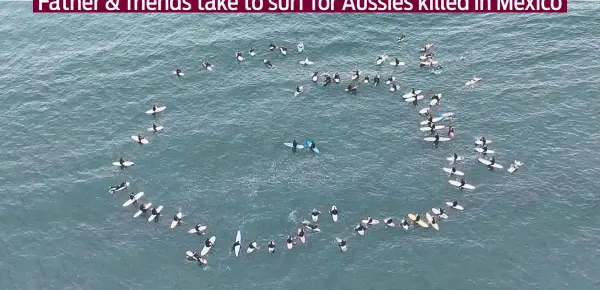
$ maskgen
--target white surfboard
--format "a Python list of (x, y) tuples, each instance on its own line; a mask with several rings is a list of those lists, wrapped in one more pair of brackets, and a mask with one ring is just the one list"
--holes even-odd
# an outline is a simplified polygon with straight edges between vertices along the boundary
[[(411, 97), (404, 100), (407, 102), (411, 102), (415, 101), (415, 97)], [(424, 98), (424, 96), (422, 95), (418, 95), (416, 98), (416, 100), (420, 100)]]
[(430, 102), (430, 106), (434, 106), (438, 104), (439, 103), (438, 99), (432, 99)]
[(512, 173), (520, 169), (520, 167), (524, 164), (516, 159), (507, 170), (510, 173)]
[(172, 229), (176, 227), (180, 222), (179, 222), (184, 216), (181, 212), (178, 212), (176, 215), (179, 220), (179, 221), (178, 221), (172, 220), (170, 227), (171, 229), (172, 227)]
[(465, 86), (469, 86), (474, 84), (482, 80), (480, 79), (482, 78), (473, 77), (475, 78), (473, 78), (465, 83)]
[(416, 96), (414, 95), (419, 95), (421, 92), (421, 90), (415, 90), (415, 92), (413, 95), (412, 91), (405, 94), (403, 96), (404, 99), (410, 98)]
[(384, 218), (384, 223), (386, 227), (395, 227), (395, 224), (393, 222), (389, 223), (387, 222), (391, 219), (393, 218), (389, 217), (385, 219)]
[(121, 187), (117, 189), (111, 188), (109, 188), (109, 193), (114, 194), (116, 192), (122, 191), (123, 190), (129, 187), (130, 183), (129, 182), (125, 182), (125, 186)]
[(318, 76), (317, 75), (313, 75), (312, 77), (312, 81), (315, 82), (319, 81), (318, 80)]
[[(475, 143), (477, 145), (481, 145), (481, 146), (485, 144), (480, 140), (476, 140)], [(490, 140), (486, 140), (486, 144), (485, 142), (486, 146), (487, 144), (491, 144), (493, 142)]]
[[(172, 74), (177, 75), (178, 75), (177, 71), (172, 71)], [(180, 76), (184, 76), (184, 72), (180, 72), (179, 75)]]
[(396, 91), (396, 87), (392, 86), (391, 86), (389, 90), (391, 91), (389, 92), (395, 92)]
[[(444, 142), (452, 140), (450, 139), (452, 138), (443, 137), (439, 137), (439, 142)], [(433, 142), (435, 141), (435, 137), (426, 137), (425, 136), (424, 141)]]
[(465, 175), (464, 172), (457, 170), (453, 173), (452, 172), (452, 168), (448, 168), (444, 167), (443, 170), (444, 171), (451, 174), (459, 176), (463, 176)]
[[(483, 164), (487, 166), (489, 166), (491, 163), (492, 162), (488, 160), (483, 158), (478, 158), (478, 161)], [(495, 163), (491, 166), (498, 169), (503, 169), (503, 166), (497, 163)]]
[(433, 218), (428, 211), (426, 214), (426, 217), (428, 221), (433, 228), (437, 230), (439, 230), (439, 226), (437, 222), (436, 223), (432, 223), (433, 219)]
[[(134, 135), (131, 135), (131, 139), (135, 141), (136, 143), (140, 143), (139, 138), (138, 140), (138, 136)], [(141, 144), (145, 144), (144, 145), (149, 143), (149, 142), (146, 138), (142, 138), (141, 143)]]
[[(429, 127), (420, 127), (420, 131), (424, 132), (431, 131), (431, 128)], [(436, 125), (435, 127), (435, 131), (436, 130), (444, 129), (446, 127), (443, 125)], [(441, 140), (441, 137), (440, 138)]]
[(428, 107), (426, 108), (424, 108), (418, 111), (420, 112), (417, 112), (421, 115), (425, 115), (432, 109)]
[[(142, 210), (138, 210), (134, 215), (133, 217), (135, 218), (143, 214), (143, 211)], [(153, 203), (147, 203), (144, 208), (147, 209), (151, 208), (152, 204)]]
[[(293, 143), (286, 143), (288, 142), (284, 143), (284, 145), (288, 147), (293, 148)], [(299, 149), (304, 149), (305, 147), (303, 145), (299, 144), (297, 144), (296, 148)]]
[[(149, 222), (153, 221), (156, 217), (156, 215), (151, 215), (148, 219)], [(162, 205), (157, 208), (156, 209), (157, 212), (160, 213), (162, 211), (163, 207)]]
[(298, 53), (302, 53), (304, 49), (304, 45), (302, 42), (297, 45), (297, 49)]
[(240, 55), (238, 56), (236, 56), (237, 61), (241, 62), (244, 61), (244, 57)]
[[(301, 237), (299, 236), (297, 236), (303, 244), (304, 243), (306, 242), (306, 237), (305, 235)], [(297, 235), (299, 235), (302, 230), (303, 229), (298, 229), (297, 231)]]
[[(482, 148), (478, 147), (474, 149), (476, 150), (475, 151), (480, 153), (484, 153), (484, 151)], [(485, 151), (486, 154), (493, 154), (496, 152), (493, 150), (487, 149), (489, 150)]]
[[(435, 117), (437, 118), (432, 118), (431, 123), (435, 123), (443, 120), (445, 118), (441, 117)], [(427, 120), (425, 120), (420, 122), (420, 125), (426, 125), (430, 122)]]
[(292, 249), (294, 245), (293, 240), (289, 242), (286, 240), (286, 244), (288, 249)]
[(401, 224), (403, 229), (406, 230), (410, 229), (409, 228), (409, 225), (406, 223), (404, 222), (407, 220), (402, 219), (400, 224)]
[(358, 230), (359, 226), (357, 226), (356, 225), (355, 230), (358, 234), (362, 236), (365, 235), (365, 231), (364, 229)]
[[(190, 251), (186, 251), (186, 258), (190, 260), (198, 261), (194, 256), (194, 252)], [(203, 264), (207, 264), (207, 262), (206, 258), (202, 257), (199, 260), (199, 262)]]
[(431, 67), (429, 66), (434, 66), (438, 64), (440, 62), (433, 60), (429, 60), (431, 61), (420, 62), (421, 65)]
[(127, 201), (121, 206), (126, 207), (130, 205), (133, 204), (134, 201), (138, 201), (144, 194), (144, 192), (140, 192), (136, 194), (135, 193), (133, 201), (132, 199), (127, 200)]
[(252, 243), (253, 248), (249, 247), (247, 248), (246, 253), (249, 254), (256, 250), (260, 249), (259, 248), (256, 242), (252, 242), (251, 245)]
[(393, 82), (394, 82), (396, 78), (392, 76), (391, 81), (390, 79), (386, 79), (386, 80), (385, 84), (389, 85)]
[(235, 246), (234, 249), (235, 256), (238, 258), (241, 247), (241, 232), (239, 229), (236, 234), (235, 242), (239, 242), (240, 244)]
[(113, 162), (112, 164), (115, 166), (122, 167), (120, 166), (129, 167), (130, 167), (134, 165), (134, 163), (129, 161), (125, 161), (122, 165), (118, 162)]
[(393, 61), (389, 63), (391, 66), (404, 66), (405, 64), (406, 63), (401, 61), (397, 63), (394, 61)]
[[(208, 248), (205, 244), (202, 250), (200, 255), (203, 256), (204, 256), (209, 252), (212, 247), (213, 246), (209, 247)], [(216, 242), (216, 238), (217, 237), (213, 236), (209, 238), (209, 240), (214, 247), (215, 240)]]
[(365, 219), (361, 221), (363, 224), (368, 225), (375, 225), (379, 224), (379, 220), (373, 219), (372, 220), (370, 224), (369, 221), (366, 219)]
[[(448, 183), (456, 187), (460, 187), (461, 183), (459, 181), (455, 180), (448, 180)], [(472, 190), (476, 187), (470, 184), (466, 183), (465, 184), (463, 187), (463, 188)]]
[[(334, 222), (337, 222), (338, 220), (338, 214), (334, 214), (332, 213), (331, 215)], [(334, 204), (331, 208), (331, 211), (329, 212), (336, 210), (337, 210), (337, 208)]]
[(459, 204), (455, 206), (453, 206), (453, 202), (446, 202), (446, 205), (452, 208), (460, 211), (464, 210), (463, 206)]
[(361, 72), (360, 70), (358, 75), (354, 74), (353, 74), (351, 78), (352, 80), (356, 80), (361, 74), (362, 76), (362, 70)]
[(159, 113), (165, 110), (166, 110), (166, 106), (160, 106), (162, 107), (157, 107), (156, 111), (154, 111), (151, 109), (146, 111), (145, 114), (146, 114), (150, 115), (155, 113)]
[(188, 230), (188, 233), (192, 234), (196, 234), (200, 232), (204, 232), (207, 228), (207, 226), (202, 226), (202, 224), (199, 228), (200, 231), (197, 230), (196, 227), (192, 228), (193, 229)]
[(445, 118), (448, 118), (454, 116), (455, 113), (453, 112), (445, 112), (447, 113), (442, 113), (438, 115)]
[(299, 62), (302, 65), (311, 65), (315, 63), (309, 60), (307, 59), (309, 58), (305, 58), (305, 59)]
[[(453, 163), (454, 159), (454, 158), (452, 155), (451, 157), (447, 157), (446, 159), (451, 162), (452, 162), (451, 164)], [(463, 157), (461, 156), (457, 156), (456, 162), (457, 161), (462, 161), (463, 159)]]
[(388, 58), (387, 55), (382, 55), (376, 59), (376, 64), (379, 65), (383, 64), (386, 59)]
[(165, 128), (162, 126), (157, 126), (156, 129), (156, 131), (155, 131), (153, 127), (147, 128), (147, 131), (151, 132), (159, 132), (163, 130)]
[(433, 213), (444, 219), (447, 219), (448, 217), (446, 213), (441, 214), (441, 212), (439, 208), (433, 208), (431, 209)]

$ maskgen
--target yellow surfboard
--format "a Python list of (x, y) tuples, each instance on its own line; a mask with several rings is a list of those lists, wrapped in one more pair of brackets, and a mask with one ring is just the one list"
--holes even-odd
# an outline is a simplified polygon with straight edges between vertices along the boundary
[(422, 227), (427, 228), (430, 226), (421, 219), (418, 221), (417, 222), (416, 219), (416, 215), (411, 213), (409, 215), (408, 213), (408, 218), (413, 221), (416, 221), (416, 222), (418, 224)]

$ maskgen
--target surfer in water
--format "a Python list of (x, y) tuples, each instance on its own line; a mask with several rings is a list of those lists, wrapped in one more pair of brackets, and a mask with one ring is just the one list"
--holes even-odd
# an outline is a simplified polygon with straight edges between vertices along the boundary
[(311, 144), (309, 148), (311, 151), (314, 151), (316, 147), (316, 143), (313, 141), (311, 141)]
[(198, 262), (202, 263), (201, 258), (202, 260), (202, 258), (198, 252), (194, 252), (193, 257), (192, 255), (192, 259), (196, 260)]
[(427, 125), (431, 127), (431, 126), (433, 123), (433, 117), (430, 115), (427, 120)]
[(296, 88), (296, 92), (298, 93), (302, 93), (303, 90), (298, 86)]
[(412, 103), (416, 108), (418, 105), (418, 101), (417, 97), (419, 97), (415, 95), (414, 97), (414, 101), (413, 99)]
[(380, 81), (380, 76), (378, 75), (373, 79), (374, 87), (375, 87), (379, 85)]
[(452, 166), (450, 175), (454, 175), (455, 174), (456, 170), (455, 166)]
[(492, 166), (495, 164), (495, 159), (493, 156), (490, 160), (490, 164), (486, 167), (489, 167), (487, 168), (491, 170), (495, 167)]
[(144, 216), (147, 212), (149, 207), (148, 203), (144, 204), (141, 204), (139, 208), (140, 212), (141, 210), (143, 215), (144, 213)]
[(365, 76), (363, 81), (366, 85), (367, 84), (370, 82), (369, 76)]
[(370, 216), (368, 216), (367, 219), (367, 224), (370, 225), (372, 224), (373, 220), (374, 219)]
[(294, 245), (294, 241), (293, 240), (289, 235), (286, 240), (287, 245), (288, 244), (290, 244)]
[(204, 246), (208, 248), (212, 247), (212, 244), (209, 239), (206, 239), (204, 243)]
[(120, 189), (125, 187), (127, 186), (126, 182), (121, 182), (120, 184), (116, 186), (112, 186), (112, 184), (109, 188), (109, 192), (110, 190), (112, 194), (113, 193)]
[(434, 142), (434, 144), (436, 147), (439, 143), (439, 135), (436, 131), (436, 133), (434, 137), (435, 138), (433, 144)]
[(480, 152), (484, 155), (486, 155), (488, 150), (487, 145), (483, 145), (482, 148), (482, 152)]
[(356, 93), (357, 89), (358, 88), (351, 86), (353, 85), (348, 85), (347, 90), (347, 92), (352, 93)]
[(452, 164), (453, 164), (458, 160), (458, 156), (457, 153), (454, 153), (453, 156)]
[(432, 224), (433, 225), (437, 224), (437, 221), (435, 217), (432, 217), (431, 225)]
[(201, 64), (203, 68), (204, 67), (207, 71), (208, 70), (212, 69), (212, 65), (210, 63), (206, 62), (202, 62)]
[(340, 77), (338, 73), (335, 73), (333, 79), (335, 83), (340, 83)]
[(283, 54), (284, 56), (287, 55), (287, 48), (282, 46), (282, 47), (279, 48), (282, 55)]
[(269, 43), (269, 48), (267, 48), (271, 51), (273, 51), (278, 48), (277, 47), (275, 44), (271, 43), (270, 45)]
[(392, 83), (390, 90), (390, 91), (395, 92), (397, 89), (397, 87), (395, 83)]
[(252, 249), (252, 251), (257, 249), (258, 248), (254, 245), (257, 243), (253, 242), (250, 242), (248, 246), (248, 249)]
[(387, 80), (386, 79), (386, 84), (390, 84), (394, 81), (394, 77), (393, 76), (389, 76)]
[(347, 244), (347, 242), (346, 241), (342, 239), (338, 244), (339, 247), (342, 248), (346, 246)]
[(327, 74), (325, 74), (324, 77), (325, 77), (324, 84), (323, 86), (325, 87), (329, 85), (331, 82), (331, 76)]
[(357, 71), (354, 71), (354, 75), (353, 79), (359, 79), (360, 75), (360, 71), (359, 70), (355, 70)]
[(273, 68), (273, 66), (271, 62), (269, 61), (271, 60), (265, 59), (263, 61), (266, 67), (267, 66), (269, 68)]
[(154, 122), (152, 125), (152, 128), (154, 132), (158, 132), (157, 127), (158, 127)]
[(404, 226), (408, 227), (411, 225), (407, 222), (409, 221), (403, 220), (401, 225)]
[(310, 228), (311, 230), (319, 232), (320, 231), (319, 226), (320, 225), (316, 224), (308, 223), (310, 224), (306, 224), (306, 227)]
[(232, 250), (234, 250), (236, 246), (240, 246), (241, 248), (241, 243), (238, 241), (237, 241), (233, 243), (231, 247)]
[(366, 231), (367, 228), (361, 224), (358, 224), (356, 228), (355, 226), (355, 231), (357, 232), (361, 232), (362, 230), (362, 232)]
[(241, 51), (237, 51), (235, 57), (236, 55), (236, 59), (238, 60), (238, 62), (243, 60), (243, 56)]
[(378, 56), (376, 60), (376, 63), (381, 63), (379, 62), (383, 63), (384, 58), (382, 57), (384, 56)]
[(405, 35), (403, 34), (398, 38), (397, 39), (397, 43), (400, 43), (405, 39)]
[(152, 210), (151, 214), (156, 216), (154, 220), (155, 222), (159, 222), (158, 221), (160, 217), (160, 213), (155, 209), (157, 208), (152, 208)]
[(454, 130), (452, 126), (449, 126), (447, 132), (448, 136), (453, 137), (454, 135)]
[(250, 46), (249, 53), (250, 56), (254, 56), (256, 54), (254, 49), (255, 48), (251, 47)]
[(298, 145), (297, 141), (295, 140), (294, 139), (292, 143), (293, 149), (296, 149)]
[(321, 212), (315, 209), (313, 209), (313, 211), (311, 213), (312, 216), (318, 218), (318, 217), (321, 213)]
[(138, 143), (141, 144), (142, 144), (142, 140), (145, 138), (139, 134), (138, 134), (137, 138), (138, 136)]
[(479, 140), (480, 142), (481, 140), (482, 145), (484, 145), (485, 146), (487, 141), (485, 137), (482, 136)]
[(431, 99), (434, 100), (438, 100), (436, 101), (440, 102), (440, 98), (438, 94), (434, 94)]
[(452, 207), (454, 207), (458, 206), (458, 201), (454, 200), (452, 203)]
[(275, 251), (275, 246), (274, 241), (270, 241), (268, 245), (268, 249), (270, 253), (274, 253)]
[(418, 214), (416, 214), (415, 219), (416, 222), (419, 222), (420, 220), (420, 215)]
[(125, 160), (121, 157), (120, 156), (119, 162), (122, 168), (126, 167), (125, 166), (124, 164)]
[(305, 235), (305, 234), (304, 230), (300, 228), (298, 231), (297, 237), (300, 239), (302, 239)]
[(176, 221), (177, 222), (177, 226), (179, 226), (181, 224), (181, 220), (178, 216), (178, 214), (176, 214), (175, 216), (174, 214), (173, 221)]
[(133, 200), (133, 203), (131, 204), (135, 204), (133, 205), (137, 204), (137, 200), (135, 198), (135, 194), (133, 191), (129, 196), (130, 200)]
[(339, 213), (336, 207), (335, 209), (331, 210), (330, 213), (332, 215), (338, 215)]
[(387, 227), (391, 227), (392, 223), (393, 225), (393, 220), (390, 216), (390, 218), (387, 218), (385, 221), (385, 226)]
[(436, 129), (436, 127), (435, 123), (431, 123), (430, 126), (430, 135), (433, 135)]
[(462, 189), (466, 183), (462, 177), (460, 180), (460, 184), (459, 189)]
[(178, 68), (175, 72), (178, 78), (182, 76), (180, 75), (184, 72), (182, 70)]
[(315, 71), (312, 76), (312, 80), (314, 84), (315, 83), (318, 81), (318, 71)]

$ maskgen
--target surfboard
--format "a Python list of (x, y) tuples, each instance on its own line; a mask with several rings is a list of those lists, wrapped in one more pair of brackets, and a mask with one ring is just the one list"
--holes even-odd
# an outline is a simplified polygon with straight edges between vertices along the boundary
[(146, 114), (150, 115), (155, 113), (159, 113), (165, 110), (166, 110), (166, 106), (160, 106), (162, 107), (157, 107), (156, 111), (154, 111), (151, 109), (146, 111), (145, 114)]
[(129, 182), (125, 182), (125, 186), (123, 187), (117, 188), (119, 189), (109, 188), (109, 193), (114, 194), (116, 192), (122, 191), (123, 190), (129, 187), (130, 183)]
[(317, 75), (313, 75), (312, 77), (312, 81), (315, 82), (319, 81), (318, 80), (318, 76)]
[[(480, 153), (484, 153), (484, 151), (482, 148), (478, 147), (474, 149), (476, 150), (475, 151)], [(487, 149), (489, 150), (485, 151), (486, 154), (493, 154), (496, 152), (493, 150)]]
[[(420, 131), (424, 132), (431, 131), (431, 128), (429, 127), (422, 127), (421, 126)], [(436, 125), (435, 127), (435, 131), (436, 130), (444, 129), (446, 127), (443, 125)], [(441, 137), (440, 138), (441, 140)]]
[(358, 234), (362, 236), (363, 235), (365, 235), (365, 229), (358, 230), (359, 226), (357, 226), (356, 225), (355, 230)]
[(304, 48), (304, 44), (302, 42), (297, 45), (297, 49), (298, 53), (299, 53), (303, 52)]
[(270, 242), (268, 245), (268, 249), (269, 253), (274, 253), (275, 251), (275, 244), (273, 243), (271, 244)]
[[(293, 143), (290, 143), (287, 142), (283, 144), (288, 147), (293, 148)], [(298, 143), (296, 147), (297, 149), (301, 149), (306, 148), (303, 145), (299, 144)]]
[(370, 225), (375, 225), (379, 224), (379, 220), (373, 219), (372, 220), (370, 224), (367, 219), (365, 219), (361, 221), (363, 224)]
[(439, 114), (440, 117), (449, 118), (447, 117), (451, 117), (455, 114), (452, 112), (445, 112), (447, 113), (443, 113)]
[(425, 115), (429, 112), (431, 108), (424, 108), (418, 111), (420, 112), (417, 112), (421, 115)]
[(389, 92), (395, 92), (396, 91), (396, 87), (392, 86), (392, 88), (391, 86), (389, 90), (391, 91)]
[(212, 65), (210, 66), (205, 67), (206, 70), (211, 71), (212, 71)]
[[(301, 237), (299, 236), (297, 236), (303, 244), (304, 243), (306, 242), (306, 237), (305, 235)], [(298, 229), (297, 231), (297, 235), (299, 235), (301, 233), (302, 229)]]
[[(315, 209), (317, 208), (313, 209), (313, 211), (311, 211), (311, 215), (312, 221), (316, 223), (318, 221), (319, 215), (321, 213), (318, 213), (319, 212)], [(312, 213), (317, 213), (319, 214), (316, 214), (316, 215)]]
[[(138, 136), (134, 135), (131, 135), (131, 139), (135, 141), (136, 143), (140, 143), (139, 142)], [(142, 137), (141, 144), (145, 144), (144, 145), (149, 143), (149, 141), (147, 139), (143, 138)]]
[[(404, 100), (407, 102), (411, 102), (415, 101), (415, 97), (411, 97)], [(418, 95), (416, 98), (416, 100), (420, 100), (424, 98), (424, 96), (422, 95)]]
[[(430, 106), (434, 106), (438, 104), (440, 102), (436, 99), (432, 99), (430, 102)], [(439, 94), (440, 98), (441, 101), (441, 94)]]
[[(182, 73), (179, 73), (179, 76), (184, 76), (184, 72), (180, 72)], [(172, 71), (172, 74), (177, 75), (177, 71)]]
[(353, 75), (351, 78), (351, 80), (356, 80), (362, 73), (362, 71), (360, 71), (359, 70), (358, 75), (354, 74)]
[(156, 131), (154, 130), (155, 129), (151, 127), (146, 130), (150, 132), (158, 132), (163, 130), (165, 128), (162, 126), (158, 126), (156, 127)]
[(391, 66), (404, 66), (405, 64), (406, 63), (401, 61), (397, 63), (394, 61), (389, 63)]
[[(336, 222), (338, 221), (338, 214), (331, 214), (333, 221)], [(336, 210), (337, 210), (337, 208), (334, 204), (331, 208), (331, 211)]]
[(306, 140), (305, 143), (305, 147), (310, 150), (318, 154), (319, 152), (320, 154), (320, 150), (316, 147), (314, 149), (310, 149), (310, 147), (312, 143), (312, 141), (310, 140)]
[(299, 87), (300, 91), (298, 93), (297, 89), (294, 93), (294, 95), (295, 97), (301, 94), (302, 92), (303, 94), (303, 86), (301, 86)]
[(247, 254), (249, 254), (256, 250), (260, 249), (259, 248), (256, 242), (251, 242), (251, 243), (254, 248), (252, 248), (248, 247), (246, 251)]
[(347, 244), (343, 246), (340, 246), (339, 246), (339, 243), (343, 242), (342, 241), (342, 239), (338, 238), (336, 238), (336, 243), (337, 241), (338, 245), (340, 248), (340, 249), (342, 252), (346, 252), (347, 250)]
[[(424, 141), (433, 142), (435, 141), (435, 137), (426, 137), (425, 136)], [(439, 137), (439, 140), (438, 141), (442, 142), (449, 141), (452, 139), (445, 137)]]
[[(172, 229), (176, 227), (179, 223), (179, 221), (172, 220), (170, 227)], [(181, 212), (180, 212), (179, 212), (175, 215), (177, 216), (180, 221), (184, 216)]]
[(286, 244), (288, 249), (292, 249), (294, 245), (293, 240), (287, 241), (286, 239)]
[(408, 216), (409, 219), (416, 222), (418, 224), (422, 227), (424, 228), (428, 228), (430, 226), (426, 223), (421, 219), (418, 221), (416, 221), (416, 215), (411, 213), (409, 213)]
[[(485, 144), (480, 140), (476, 140), (475, 143), (477, 145), (481, 145), (481, 146)], [(493, 142), (490, 140), (486, 140), (486, 141), (485, 145), (490, 144)]]
[(389, 223), (388, 224), (388, 220), (393, 219), (390, 217), (385, 219), (384, 218), (384, 223), (386, 227), (395, 227), (395, 224), (393, 222)]
[(510, 166), (507, 170), (510, 173), (512, 173), (520, 169), (520, 167), (524, 164), (516, 159)]
[(235, 242), (239, 242), (240, 244), (240, 245), (236, 245), (234, 248), (234, 252), (236, 257), (238, 257), (241, 248), (241, 232), (239, 229), (236, 234)]
[(286, 54), (287, 56), (287, 48), (283, 47), (280, 47), (279, 49), (281, 54), (285, 56)]
[(306, 228), (314, 232), (321, 232), (320, 228), (317, 226), (316, 228), (312, 228), (311, 225), (311, 224), (308, 220), (304, 220), (302, 223), (305, 227)]
[(464, 172), (457, 170), (453, 173), (452, 174), (452, 169), (450, 168), (445, 168), (444, 166), (443, 171), (444, 171), (451, 174), (459, 176), (463, 176), (465, 175)]
[(236, 56), (237, 61), (241, 62), (244, 61), (244, 57), (240, 55), (241, 56)]
[[(194, 234), (198, 233), (198, 229), (197, 231), (195, 226), (194, 228), (193, 228), (187, 231), (189, 232), (187, 233)], [(200, 232), (204, 232), (207, 228), (207, 226), (202, 226), (202, 224), (199, 228)]]
[(389, 79), (386, 80), (385, 84), (389, 84), (388, 85), (395, 81), (396, 78), (392, 76), (391, 80)]
[(194, 252), (190, 251), (187, 251), (186, 253), (186, 257), (187, 259), (197, 261), (203, 264), (207, 264), (207, 262), (206, 258), (202, 257), (201, 258), (197, 260), (194, 256)]
[[(456, 187), (460, 187), (461, 183), (459, 181), (455, 180), (448, 180), (448, 183)], [(473, 185), (466, 183), (465, 184), (463, 187), (463, 188), (472, 190), (476, 188)]]
[(122, 167), (120, 166), (129, 167), (130, 167), (134, 165), (134, 163), (129, 161), (125, 161), (122, 165), (118, 162), (113, 162), (112, 164), (115, 166)]
[[(437, 118), (432, 118), (431, 123), (435, 123), (443, 120), (445, 118), (443, 117), (435, 117)], [(420, 125), (426, 125), (430, 122), (427, 120), (425, 120), (420, 122)]]
[[(478, 161), (483, 164), (487, 166), (489, 166), (491, 163), (492, 162), (488, 160), (483, 158), (478, 158)], [(497, 163), (495, 163), (491, 166), (498, 169), (503, 169), (503, 166)]]
[[(148, 219), (149, 222), (153, 221), (156, 217), (156, 215), (151, 215)], [(162, 211), (163, 207), (162, 205), (157, 208), (156, 209), (157, 212), (160, 213)]]
[(464, 210), (463, 206), (459, 204), (455, 206), (453, 206), (453, 202), (446, 202), (446, 205), (450, 207), (460, 211)]
[(413, 94), (412, 91), (407, 93), (403, 95), (404, 100), (405, 99), (409, 98), (414, 97), (414, 95), (419, 95), (421, 92), (421, 90), (415, 90), (415, 93)]
[(133, 204), (134, 201), (138, 201), (144, 194), (144, 192), (140, 192), (136, 194), (135, 193), (133, 201), (132, 199), (127, 200), (127, 201), (121, 206), (126, 207), (130, 205)]
[(383, 64), (384, 62), (387, 58), (387, 56), (385, 55), (381, 55), (379, 59), (378, 57), (376, 60), (376, 64), (379, 65)]
[[(454, 157), (453, 156), (445, 158), (449, 161), (453, 162), (454, 161)], [(463, 159), (463, 157), (462, 156), (458, 156), (456, 160), (457, 161), (462, 161)]]
[[(133, 217), (135, 218), (143, 214), (143, 211), (142, 210), (138, 210), (134, 215)], [(147, 209), (151, 208), (152, 204), (153, 203), (149, 203), (143, 208)]]
[(448, 217), (446, 213), (440, 214), (441, 212), (439, 208), (433, 208), (431, 209), (433, 213), (444, 219), (447, 219)]
[(210, 250), (214, 244), (216, 240), (216, 238), (215, 236), (211, 236), (209, 239), (212, 245), (211, 247), (206, 247), (206, 245), (205, 244), (202, 250), (200, 255), (203, 256), (205, 256)]
[(476, 78), (473, 78), (465, 83), (465, 86), (469, 86), (474, 84), (480, 81), (482, 79), (480, 78), (474, 77)]
[(434, 229), (439, 230), (439, 226), (437, 222), (434, 224), (433, 222), (432, 224), (433, 218), (428, 211), (426, 214), (426, 217), (428, 221)]
[(302, 65), (311, 65), (315, 63), (309, 60), (307, 59), (309, 58), (304, 58), (306, 59), (299, 62)]

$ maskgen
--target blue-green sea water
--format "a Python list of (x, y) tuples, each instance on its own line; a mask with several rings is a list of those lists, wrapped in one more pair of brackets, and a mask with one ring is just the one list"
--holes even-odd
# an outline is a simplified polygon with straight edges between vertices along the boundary
[[(571, 1), (568, 15), (471, 14), (243, 15), (33, 15), (29, 2), (1, 2), (0, 10), (0, 100), (5, 108), (1, 119), (0, 200), (0, 289), (516, 289), (598, 289), (600, 285), (598, 163), (600, 157), (598, 105), (599, 89), (600, 11), (597, 1)], [(355, 96), (343, 92), (354, 69), (385, 78), (393, 72), (403, 94), (414, 86), (428, 95), (441, 91), (443, 98), (438, 111), (455, 111), (456, 140), (434, 148), (422, 141), (415, 109), (385, 87), (360, 86)], [(440, 222), (441, 231), (371, 227), (365, 237), (356, 236), (351, 229), (365, 216), (403, 218), (410, 212), (422, 212), (456, 198), (466, 209), (462, 212), (449, 211), (450, 218)], [(482, 135), (493, 141), (497, 161), (506, 167), (515, 159), (523, 160), (524, 168), (512, 175), (503, 170), (490, 171), (477, 162), (472, 140)], [(130, 191), (145, 191), (144, 200), (165, 206), (159, 223), (131, 218), (136, 209), (121, 207)], [(308, 234), (308, 243), (288, 251), (283, 244), (315, 206), (323, 212), (320, 234)], [(197, 222), (205, 223), (217, 240), (205, 267), (184, 260), (185, 250), (199, 251), (205, 238), (185, 233)], [(462, 193), (448, 185), (442, 168), (453, 151), (467, 157), (458, 167), (477, 188)], [(446, 68), (436, 76), (418, 67), (418, 49), (426, 42), (434, 42), (436, 55)], [(251, 239), (260, 242), (261, 251), (235, 259), (228, 250), (238, 229), (242, 230), (244, 247)], [(342, 84), (324, 88), (309, 81), (313, 70), (342, 74)], [(315, 140), (321, 150), (320, 156), (304, 151), (293, 154), (281, 142)], [(391, 66), (375, 67), (375, 58), (384, 52), (408, 63), (394, 72)], [(240, 66), (234, 59), (235, 50), (247, 51), (254, 44), (259, 54)], [(108, 185), (130, 180), (132, 189), (113, 195), (107, 193)], [(168, 106), (166, 112), (155, 119), (142, 113), (156, 103)], [(109, 164), (121, 156), (137, 164), (124, 172)], [(180, 228), (168, 229), (170, 218), (180, 209), (186, 216)], [(266, 51), (270, 42), (291, 48), (287, 57)], [(340, 209), (340, 222), (335, 225), (325, 213), (333, 203)], [(140, 147), (128, 136), (145, 133), (151, 144)], [(348, 253), (338, 250), (334, 237), (348, 239)], [(166, 126), (160, 135), (145, 131), (153, 122)], [(276, 240), (277, 252), (271, 256), (266, 250), (267, 241)], [(463, 84), (474, 75), (484, 80), (470, 88)], [(316, 63), (305, 69), (297, 63), (306, 56)], [(200, 68), (201, 60), (215, 64), (212, 73)], [(305, 85), (306, 93), (293, 98), (295, 85)], [(186, 75), (178, 79), (170, 73), (180, 66)], [(266, 56), (277, 68), (267, 69), (261, 62)], [(299, 56), (294, 47), (304, 41), (306, 50)], [(395, 43), (400, 33), (408, 36), (402, 44)]]

